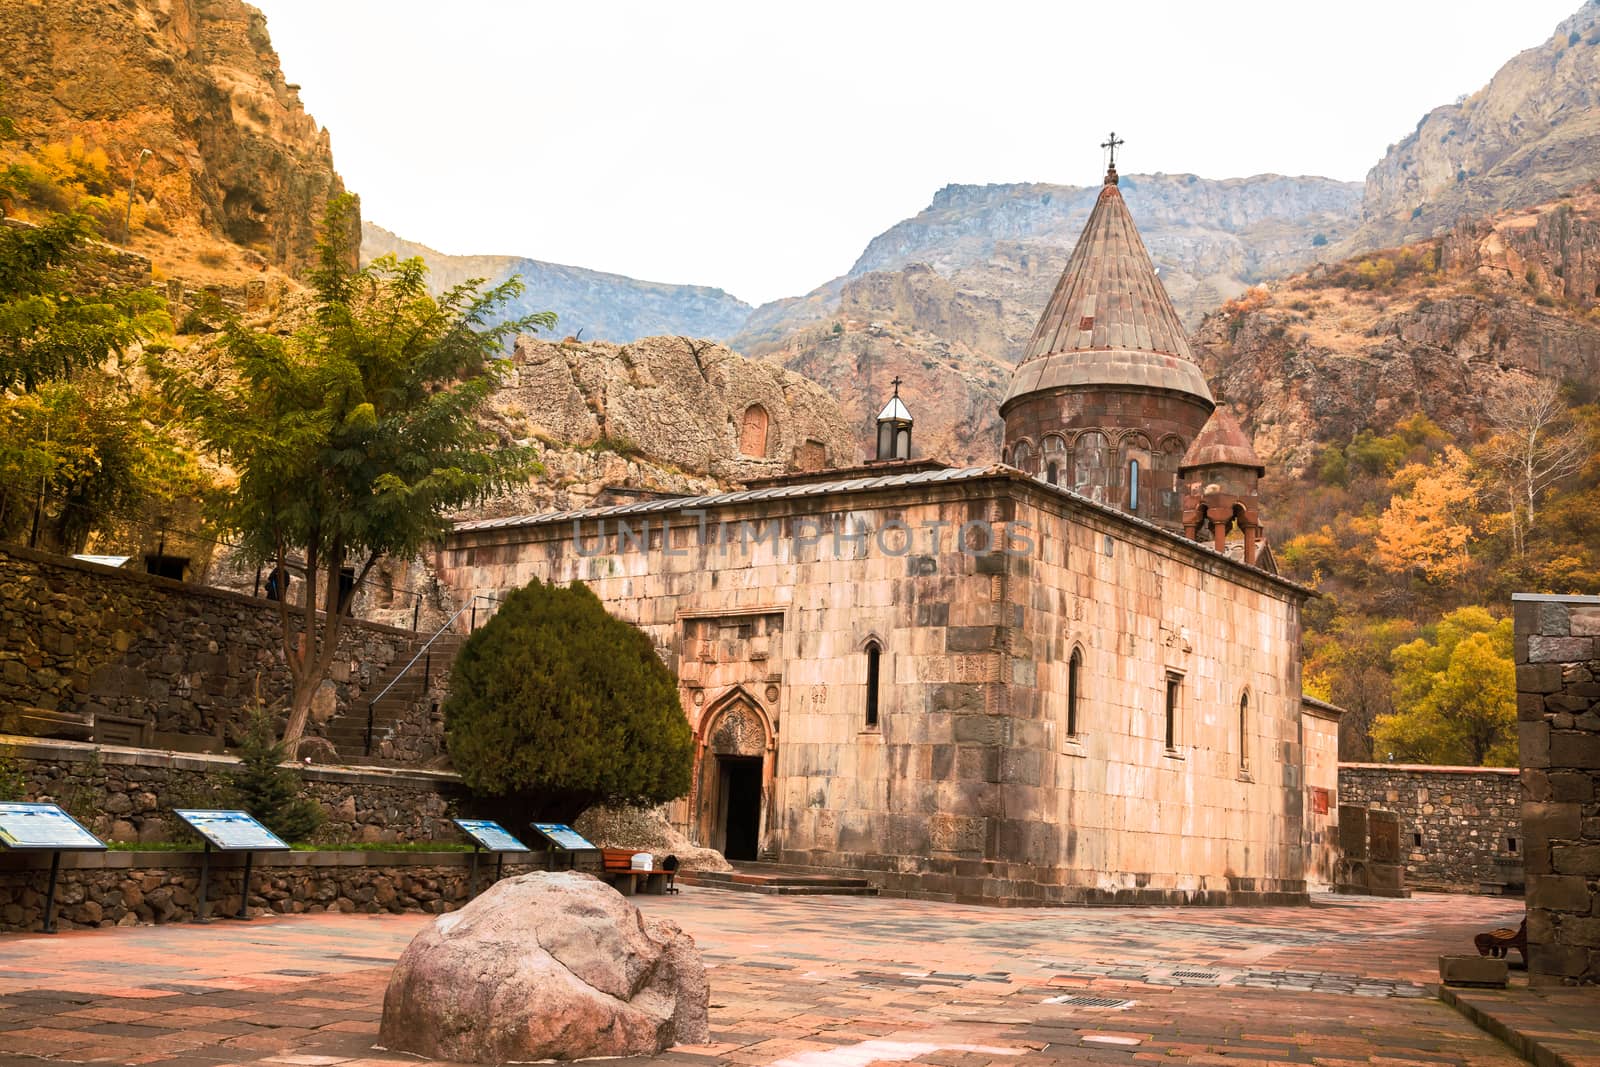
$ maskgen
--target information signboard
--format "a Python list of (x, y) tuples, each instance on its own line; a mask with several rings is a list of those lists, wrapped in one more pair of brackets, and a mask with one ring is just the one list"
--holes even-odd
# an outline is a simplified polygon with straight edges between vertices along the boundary
[(55, 803), (0, 802), (0, 843), (9, 849), (58, 851), (69, 850), (105, 850), (107, 846)]
[(213, 810), (175, 809), (174, 813), (204, 837), (209, 844), (221, 850), (236, 851), (286, 851), (291, 847), (244, 810)]
[(528, 847), (496, 822), (491, 820), (465, 819), (453, 819), (456, 825), (483, 849), (492, 852), (530, 852)]
[(559, 848), (567, 851), (598, 850), (595, 846), (568, 825), (558, 824), (532, 823), (533, 828)]

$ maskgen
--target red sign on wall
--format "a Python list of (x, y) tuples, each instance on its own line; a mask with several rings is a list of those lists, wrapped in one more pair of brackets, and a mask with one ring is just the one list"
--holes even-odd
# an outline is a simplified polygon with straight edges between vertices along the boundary
[(1331, 795), (1331, 790), (1319, 787), (1311, 787), (1310, 792), (1312, 813), (1325, 816), (1329, 810)]

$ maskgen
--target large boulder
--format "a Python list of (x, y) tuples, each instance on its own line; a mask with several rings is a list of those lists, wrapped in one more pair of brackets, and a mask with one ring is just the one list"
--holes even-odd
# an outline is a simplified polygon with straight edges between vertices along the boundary
[(379, 1040), (384, 1047), (448, 1061), (497, 1062), (656, 1054), (677, 1043), (706, 1042), (708, 993), (703, 964), (692, 939), (670, 921), (644, 916), (615, 890), (589, 875), (575, 872), (536, 872), (501, 881), (460, 910), (440, 917), (415, 937), (394, 968), (387, 990)]
[(666, 856), (673, 855), (679, 859), (681, 870), (729, 872), (734, 868), (719, 851), (695, 846), (669, 823), (663, 806), (647, 807), (627, 805), (598, 805), (588, 809), (574, 822), (574, 827), (588, 840), (598, 846), (647, 851), (652, 853), (658, 866)]

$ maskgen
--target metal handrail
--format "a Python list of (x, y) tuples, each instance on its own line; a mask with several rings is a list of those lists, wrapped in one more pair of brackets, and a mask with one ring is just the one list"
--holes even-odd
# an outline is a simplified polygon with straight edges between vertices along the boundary
[(374, 707), (418, 662), (426, 656), (424, 683), (425, 689), (431, 679), (431, 646), (440, 637), (450, 630), (457, 619), (470, 611), (469, 634), (476, 628), (477, 603), (480, 599), (499, 603), (499, 598), (488, 594), (475, 594), (466, 605), (456, 611), (438, 630), (434, 632), (412, 658), (390, 681), (382, 690), (368, 700), (368, 711), (365, 738), (365, 756), (371, 757), (374, 726)]

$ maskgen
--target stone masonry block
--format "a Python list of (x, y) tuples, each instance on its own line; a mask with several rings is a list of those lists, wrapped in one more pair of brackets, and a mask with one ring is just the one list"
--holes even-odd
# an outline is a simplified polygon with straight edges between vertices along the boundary
[(991, 626), (980, 626), (958, 627), (953, 626), (946, 629), (946, 650), (953, 652), (980, 652), (989, 650), (996, 645), (996, 628)]
[(1570, 614), (1570, 633), (1574, 636), (1600, 636), (1600, 607), (1573, 608)]
[(1545, 714), (1545, 694), (1520, 692), (1517, 695), (1517, 717), (1519, 721), (1528, 722), (1534, 722), (1541, 721)]
[(1554, 873), (1566, 875), (1580, 875), (1588, 877), (1600, 877), (1600, 845), (1559, 845), (1551, 847), (1551, 860)]
[(1503, 988), (1508, 984), (1509, 966), (1507, 960), (1472, 955), (1448, 956), (1439, 956), (1439, 970), (1441, 982), (1446, 985)]
[(1588, 770), (1600, 770), (1600, 734), (1575, 731), (1553, 731), (1550, 736), (1550, 766)]
[(1546, 722), (1529, 722), (1519, 721), (1518, 728), (1520, 763), (1523, 768), (1550, 768), (1550, 729)]
[(1570, 633), (1569, 606), (1561, 603), (1539, 603), (1537, 629), (1539, 634), (1545, 636), (1562, 636)]
[(1522, 636), (1537, 632), (1539, 614), (1537, 602), (1527, 601), (1515, 601), (1513, 605), (1514, 631), (1516, 635)]
[(1593, 658), (1595, 653), (1595, 639), (1590, 637), (1553, 637), (1531, 636), (1528, 641), (1528, 659), (1530, 663), (1566, 663), (1582, 661)]
[(1563, 917), (1560, 923), (1560, 941), (1565, 944), (1582, 946), (1591, 949), (1600, 949), (1600, 918)]
[(1520, 693), (1548, 694), (1560, 691), (1563, 683), (1561, 665), (1556, 663), (1528, 664), (1521, 667), (1516, 673), (1517, 688)]
[(1591, 898), (1585, 877), (1572, 875), (1535, 875), (1527, 877), (1526, 898), (1528, 908), (1539, 908), (1587, 915), (1591, 906)]

